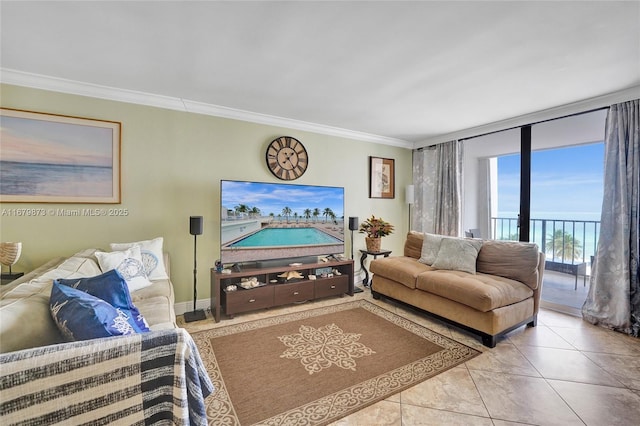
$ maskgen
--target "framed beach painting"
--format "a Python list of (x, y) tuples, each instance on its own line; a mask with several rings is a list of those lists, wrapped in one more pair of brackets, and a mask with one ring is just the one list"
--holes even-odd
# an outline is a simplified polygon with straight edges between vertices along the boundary
[(370, 191), (369, 198), (388, 198), (393, 199), (395, 196), (395, 163), (394, 159), (374, 157), (370, 157), (370, 166), (369, 187)]
[(121, 123), (115, 122), (0, 108), (0, 202), (65, 203), (120, 203), (120, 157)]

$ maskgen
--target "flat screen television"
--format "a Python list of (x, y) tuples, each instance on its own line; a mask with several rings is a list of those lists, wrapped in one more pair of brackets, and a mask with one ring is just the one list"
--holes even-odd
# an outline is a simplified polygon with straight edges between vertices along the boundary
[(300, 258), (307, 258), (344, 253), (344, 187), (339, 187), (226, 180), (221, 180), (220, 198), (221, 202), (221, 236), (220, 259), (223, 264), (244, 264), (255, 262), (259, 265), (270, 265), (268, 261), (293, 262)]

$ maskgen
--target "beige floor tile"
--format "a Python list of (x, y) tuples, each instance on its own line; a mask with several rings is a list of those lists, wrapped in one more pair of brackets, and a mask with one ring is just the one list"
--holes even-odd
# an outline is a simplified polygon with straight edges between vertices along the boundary
[(553, 326), (569, 328), (580, 328), (587, 324), (582, 318), (546, 309), (540, 309), (538, 316), (538, 323), (544, 325), (549, 326)]
[(518, 347), (523, 354), (533, 365), (544, 378), (578, 382), (596, 384), (618, 387), (623, 387), (624, 385), (582, 353), (576, 350), (571, 350), (551, 348), (527, 346)]
[(550, 380), (549, 384), (556, 390), (587, 426), (607, 425), (612, 426), (617, 425), (626, 426), (639, 424), (640, 416), (640, 396), (632, 391), (627, 389), (587, 384)]
[(551, 327), (555, 332), (577, 349), (581, 351), (595, 352), (615, 354), (621, 355), (640, 356), (640, 344), (636, 345), (630, 343), (628, 336), (596, 326), (589, 325), (581, 328), (571, 328)]
[(423, 407), (419, 407), (406, 404), (402, 404), (402, 426), (412, 426), (416, 425), (425, 426), (440, 426), (444, 425), (451, 426), (492, 426), (493, 424), (490, 418), (469, 415), (446, 411), (439, 410)]
[(331, 424), (333, 426), (402, 426), (403, 424), (400, 404), (387, 401), (381, 401)]
[(400, 393), (402, 405), (406, 404), (473, 415), (488, 417), (488, 413), (476, 388), (467, 369), (462, 367), (449, 370)]
[(626, 386), (635, 390), (640, 390), (640, 357), (587, 352), (582, 353)]
[(487, 408), (491, 418), (514, 422), (520, 422), (541, 425), (557, 426), (584, 425), (581, 421), (545, 380), (541, 378), (477, 371), (471, 371), (472, 377)]
[(493, 423), (494, 426), (516, 426), (531, 425), (535, 425), (535, 423), (512, 422), (494, 419), (492, 419)]
[(524, 345), (568, 349), (574, 349), (572, 345), (571, 345), (547, 326), (538, 324), (536, 327), (522, 327), (515, 330), (507, 335), (509, 342), (519, 347)]
[(540, 377), (539, 373), (514, 345), (510, 344), (498, 344), (495, 348), (488, 350), (482, 354), (464, 364), (471, 370), (480, 370), (490, 372), (506, 373), (529, 376)]
[(401, 403), (401, 401), (400, 392), (386, 398), (385, 401), (393, 402), (397, 403)]

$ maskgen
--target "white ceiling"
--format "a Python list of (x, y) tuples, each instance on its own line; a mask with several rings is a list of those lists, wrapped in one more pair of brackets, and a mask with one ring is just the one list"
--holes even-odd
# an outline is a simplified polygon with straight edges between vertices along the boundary
[(286, 124), (329, 133), (343, 130), (363, 139), (412, 147), (445, 135), (558, 107), (640, 88), (640, 2), (580, 1), (557, 2), (483, 1), (270, 2), (174, 1), (162, 2), (19, 2), (1, 1), (0, 20), (2, 82), (54, 88), (73, 92), (73, 87), (90, 87), (107, 98), (109, 91), (138, 100), (142, 94), (159, 102), (179, 102), (180, 108), (261, 121)]

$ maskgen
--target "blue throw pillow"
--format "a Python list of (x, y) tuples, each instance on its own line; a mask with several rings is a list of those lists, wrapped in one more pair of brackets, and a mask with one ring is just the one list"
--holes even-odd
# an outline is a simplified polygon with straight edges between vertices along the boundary
[(117, 270), (111, 270), (103, 274), (93, 277), (73, 279), (60, 279), (54, 280), (61, 284), (80, 290), (105, 301), (114, 307), (120, 309), (130, 318), (130, 322), (137, 332), (146, 332), (150, 331), (144, 318), (132, 301), (127, 283)]
[(50, 310), (53, 318), (61, 332), (70, 340), (75, 341), (114, 336), (135, 334), (136, 330), (132, 327), (127, 314), (120, 309), (115, 308), (105, 301), (81, 291), (54, 281), (50, 299)]

